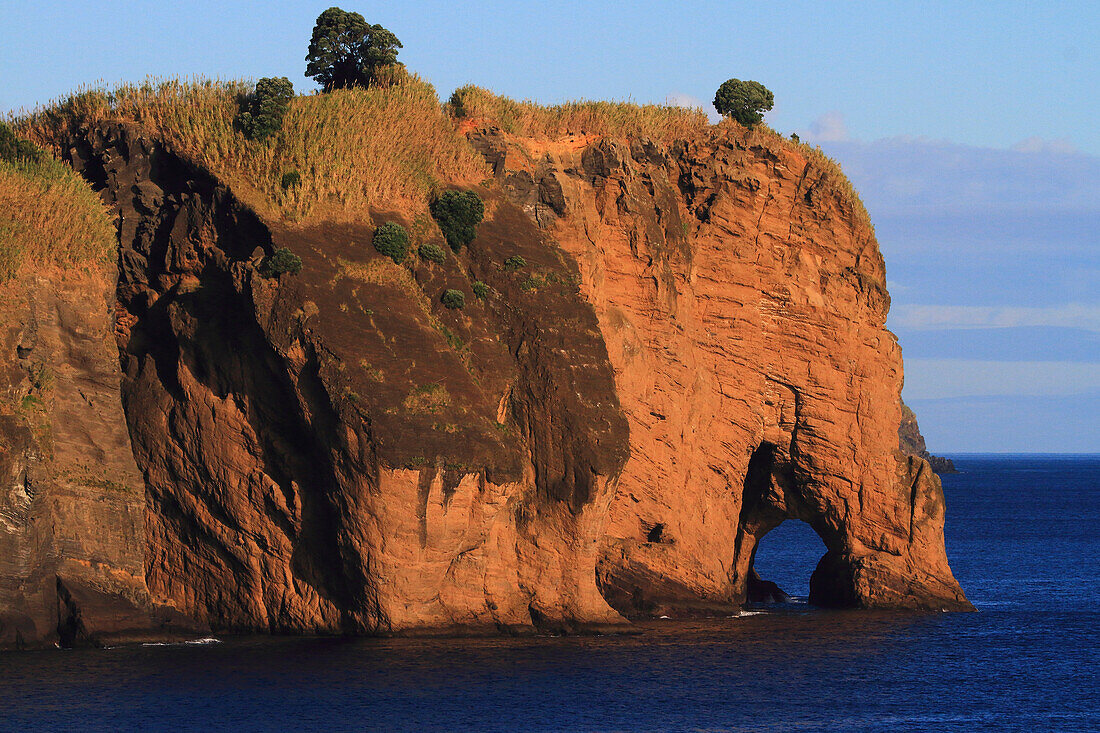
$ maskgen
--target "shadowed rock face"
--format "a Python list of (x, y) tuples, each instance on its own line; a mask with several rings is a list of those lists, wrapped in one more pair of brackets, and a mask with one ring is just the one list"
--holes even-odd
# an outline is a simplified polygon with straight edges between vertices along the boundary
[[(603, 601), (594, 582), (598, 541), (614, 477), (627, 456), (627, 434), (594, 312), (579, 294), (575, 269), (516, 207), (500, 201), (469, 251), (439, 267), (420, 262), (410, 275), (372, 250), (370, 227), (332, 226), (293, 230), (265, 225), (222, 186), (131, 126), (106, 126), (75, 135), (69, 157), (120, 213), (119, 344), (123, 373), (121, 392), (137, 461), (146, 482), (146, 578), (151, 592), (216, 628), (281, 631), (364, 632), (598, 625), (623, 620)], [(269, 280), (256, 271), (263, 256), (284, 245), (303, 258), (303, 273)], [(501, 263), (514, 254), (552, 277), (533, 289)], [(442, 307), (436, 295), (450, 286), (467, 290), (468, 307), (455, 313)], [(468, 292), (473, 278), (489, 283), (494, 293), (484, 304)]]
[[(417, 260), (410, 269), (394, 265), (369, 246), (373, 227), (351, 224), (293, 228), (263, 222), (215, 179), (131, 125), (101, 125), (72, 131), (65, 156), (117, 211), (121, 245), (114, 335), (122, 373), (119, 381), (106, 346), (110, 301), (81, 315), (101, 331), (96, 359), (74, 358), (75, 328), (58, 328), (52, 360), (100, 373), (91, 413), (55, 413), (72, 456), (92, 452), (130, 488), (117, 496), (93, 482), (51, 504), (54, 526), (85, 538), (56, 557), (25, 561), (37, 528), (26, 513), (38, 454), (29, 421), (0, 416), (0, 470), (12, 489), (0, 499), (1, 535), (21, 564), (0, 559), (1, 643), (14, 643), (14, 632), (73, 641), (97, 624), (163, 630), (149, 612), (164, 603), (216, 629), (292, 632), (415, 632), (592, 628), (643, 615), (723, 613), (778, 590), (756, 576), (751, 564), (759, 538), (789, 517), (808, 521), (829, 548), (812, 579), (812, 601), (824, 605), (962, 609), (969, 606), (945, 562), (941, 487), (925, 461), (899, 453), (901, 358), (894, 338), (884, 327), (888, 304), (883, 263), (873, 236), (825, 174), (788, 147), (721, 131), (670, 147), (576, 137), (549, 143), (475, 129), (471, 141), (490, 157), (500, 184), (481, 191), (490, 213), (472, 244), (441, 267)], [(257, 266), (279, 246), (302, 258), (302, 274), (265, 279)], [(29, 366), (4, 357), (5, 379), (26, 393)], [(450, 287), (467, 293), (463, 311), (444, 309), (437, 296)], [(59, 302), (75, 296), (59, 285), (40, 282), (33, 291)], [(27, 339), (22, 327), (5, 331), (6, 349)], [(469, 290), (475, 279), (492, 288), (484, 302)], [(374, 220), (403, 220), (396, 212), (374, 212)]]

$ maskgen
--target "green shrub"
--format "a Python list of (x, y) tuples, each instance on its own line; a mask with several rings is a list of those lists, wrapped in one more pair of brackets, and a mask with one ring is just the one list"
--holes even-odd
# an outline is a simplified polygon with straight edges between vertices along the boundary
[(431, 202), (429, 209), (438, 224), (451, 249), (457, 253), (463, 246), (468, 244), (476, 235), (476, 227), (484, 218), (484, 204), (475, 192), (452, 189), (444, 192)]
[(41, 161), (44, 154), (41, 150), (31, 143), (16, 136), (11, 127), (0, 120), (0, 159), (9, 163), (32, 163)]
[(361, 14), (333, 7), (324, 11), (317, 19), (308, 49), (306, 76), (314, 78), (327, 91), (356, 87), (367, 87), (378, 80), (379, 72), (396, 64), (397, 50), (403, 46), (394, 34), (380, 25), (369, 25)]
[(446, 260), (446, 255), (443, 249), (433, 244), (426, 243), (419, 246), (418, 250), (418, 254), (420, 258), (442, 266)]
[(263, 276), (271, 278), (276, 277), (284, 273), (298, 274), (302, 268), (302, 263), (301, 259), (286, 248), (279, 248), (271, 255), (265, 258), (261, 264), (260, 271)]
[(465, 299), (464, 295), (461, 291), (453, 289), (446, 289), (441, 296), (441, 301), (444, 306), (449, 309), (462, 309), (465, 304)]
[(397, 264), (403, 263), (407, 255), (409, 244), (409, 237), (405, 228), (397, 222), (386, 222), (375, 230), (373, 241), (374, 248), (380, 253), (389, 257)]
[(491, 288), (485, 283), (481, 281), (477, 281), (472, 284), (472, 290), (475, 296), (476, 297), (481, 300), (486, 300), (491, 292)]
[(289, 79), (282, 77), (277, 78), (262, 78), (258, 81), (252, 94), (241, 100), (241, 110), (237, 117), (237, 124), (248, 139), (262, 141), (281, 128), (293, 95), (293, 86)]
[(301, 175), (296, 171), (287, 171), (282, 176), (280, 182), (281, 188), (284, 190), (297, 187), (301, 185)]
[(536, 276), (528, 276), (520, 285), (521, 290), (528, 292), (536, 290), (544, 286), (547, 282), (543, 278)]
[(505, 260), (504, 265), (506, 270), (514, 272), (527, 266), (526, 260), (522, 256), (514, 255)]
[(716, 110), (721, 114), (731, 118), (743, 125), (750, 128), (763, 120), (763, 112), (771, 110), (774, 103), (774, 95), (759, 82), (729, 79), (718, 88), (713, 104)]

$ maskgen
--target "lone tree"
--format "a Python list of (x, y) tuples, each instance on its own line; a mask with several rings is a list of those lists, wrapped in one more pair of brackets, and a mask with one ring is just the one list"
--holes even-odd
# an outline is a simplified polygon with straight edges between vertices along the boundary
[(744, 81), (737, 79), (729, 79), (718, 88), (713, 104), (716, 110), (722, 115), (730, 117), (746, 127), (750, 127), (763, 121), (763, 113), (772, 109), (774, 102), (773, 93), (757, 81)]
[(315, 79), (326, 91), (354, 87), (366, 87), (374, 80), (379, 70), (397, 63), (397, 50), (403, 46), (394, 34), (380, 25), (369, 25), (361, 14), (332, 7), (321, 13), (316, 22), (306, 56), (307, 66), (306, 75)]

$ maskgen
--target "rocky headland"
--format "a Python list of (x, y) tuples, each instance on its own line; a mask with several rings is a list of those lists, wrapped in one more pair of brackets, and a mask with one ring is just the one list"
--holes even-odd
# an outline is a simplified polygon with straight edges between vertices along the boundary
[[(669, 136), (583, 125), (553, 133), (529, 131), (477, 109), (441, 109), (440, 122), (476, 165), (464, 178), (434, 170), (432, 186), (473, 189), (487, 210), (471, 244), (439, 263), (413, 256), (400, 265), (370, 246), (377, 224), (398, 221), (422, 244), (447, 245), (421, 206), (381, 198), (355, 210), (334, 202), (297, 217), (280, 215), (236, 169), (213, 166), (177, 135), (140, 116), (69, 113), (25, 131), (83, 177), (107, 205), (118, 235), (118, 255), (104, 265), (50, 274), (28, 263), (3, 288), (0, 379), (0, 646), (100, 643), (212, 630), (289, 633), (513, 633), (620, 628), (636, 617), (723, 614), (775, 592), (753, 569), (754, 548), (766, 534), (788, 518), (809, 523), (828, 549), (811, 578), (811, 602), (820, 606), (960, 610), (971, 608), (946, 562), (943, 491), (922, 447), (902, 436), (920, 432), (901, 403), (902, 353), (885, 323), (889, 306), (884, 263), (865, 212), (834, 164), (805, 146), (730, 122)], [(281, 247), (301, 257), (301, 272), (270, 276), (263, 265)], [(464, 292), (465, 308), (445, 307), (440, 292)]]

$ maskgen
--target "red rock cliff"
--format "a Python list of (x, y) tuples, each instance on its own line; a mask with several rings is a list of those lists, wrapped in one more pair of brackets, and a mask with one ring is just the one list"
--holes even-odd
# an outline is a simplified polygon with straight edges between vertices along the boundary
[[(926, 462), (899, 453), (901, 354), (884, 325), (889, 304), (883, 262), (872, 231), (832, 168), (773, 137), (718, 126), (700, 138), (663, 147), (644, 140), (520, 139), (491, 128), (470, 130), (471, 141), (493, 165), (496, 182), (481, 190), (489, 212), (470, 248), (439, 266), (422, 260), (400, 267), (372, 250), (368, 224), (290, 228), (261, 220), (219, 181), (132, 125), (102, 124), (73, 129), (61, 152), (116, 208), (120, 234), (117, 339), (123, 372), (120, 391), (136, 462), (145, 483), (143, 546), (118, 549), (119, 557), (144, 557), (144, 576), (126, 559), (139, 602), (145, 593), (217, 629), (350, 632), (580, 628), (622, 623), (624, 616), (726, 612), (746, 601), (759, 538), (787, 518), (808, 521), (829, 548), (812, 577), (812, 601), (821, 605), (953, 609), (970, 607), (945, 561), (942, 491)], [(263, 258), (284, 245), (303, 258), (303, 273), (265, 279), (257, 269)], [(466, 309), (446, 310), (436, 297), (446, 287), (466, 292)], [(492, 287), (483, 301), (470, 290), (475, 279)], [(397, 212), (376, 212), (375, 221), (403, 219)], [(141, 531), (135, 517), (114, 534)]]
[(595, 308), (615, 372), (616, 388), (630, 427), (630, 457), (617, 480), (601, 545), (599, 576), (603, 595), (625, 615), (706, 611), (735, 606), (746, 599), (755, 548), (765, 534), (787, 518), (809, 522), (828, 549), (811, 580), (811, 602), (822, 605), (959, 609), (970, 607), (947, 565), (943, 537), (944, 507), (940, 483), (924, 461), (898, 452), (902, 363), (895, 337), (884, 327), (889, 306), (884, 264), (871, 227), (832, 165), (772, 136), (722, 126), (703, 138), (663, 148), (643, 140), (614, 141), (579, 138), (538, 144), (489, 130), (471, 133), (494, 162), (498, 178), (579, 264), (584, 296)]

